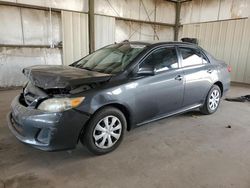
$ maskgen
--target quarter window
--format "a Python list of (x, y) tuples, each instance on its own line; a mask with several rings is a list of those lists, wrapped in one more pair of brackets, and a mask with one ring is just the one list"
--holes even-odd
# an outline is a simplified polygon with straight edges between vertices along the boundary
[(178, 68), (178, 61), (176, 52), (175, 48), (161, 48), (151, 53), (144, 61), (140, 66), (140, 67), (144, 67), (144, 66), (153, 68), (158, 72), (174, 69)]
[(206, 57), (202, 54), (201, 53), (201, 57), (204, 65), (205, 64), (209, 62), (208, 61)]
[[(197, 65), (199, 65), (203, 64), (203, 57), (199, 50), (188, 48), (180, 48), (180, 50), (182, 57), (183, 61), (182, 59), (182, 66), (185, 67)], [(206, 61), (205, 58), (204, 60)]]

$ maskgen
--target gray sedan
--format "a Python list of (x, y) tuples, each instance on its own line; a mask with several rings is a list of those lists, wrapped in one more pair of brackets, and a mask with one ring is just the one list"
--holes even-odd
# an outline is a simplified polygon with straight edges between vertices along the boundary
[(68, 66), (58, 66), (48, 65), (28, 67), (23, 70), (29, 81), (23, 89), (23, 92), (14, 99), (11, 105), (11, 111), (8, 116), (9, 127), (13, 134), (21, 141), (40, 149), (50, 151), (54, 150), (73, 149), (80, 140), (93, 154), (105, 154), (117, 148), (123, 139), (124, 132), (141, 125), (173, 115), (182, 113), (199, 108), (202, 114), (212, 114), (218, 109), (221, 98), (230, 87), (230, 80), (229, 73), (231, 69), (224, 62), (217, 60), (204, 50), (198, 46), (190, 43), (174, 42), (150, 43), (144, 42), (131, 42), (127, 41), (104, 47)]

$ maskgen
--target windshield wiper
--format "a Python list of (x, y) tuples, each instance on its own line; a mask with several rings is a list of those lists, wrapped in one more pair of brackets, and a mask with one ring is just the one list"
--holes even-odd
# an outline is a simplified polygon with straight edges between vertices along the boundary
[(75, 66), (78, 68), (84, 69), (90, 71), (98, 72), (102, 73), (102, 71), (100, 70), (92, 69), (88, 67), (84, 67), (78, 66), (80, 67)]
[(90, 71), (93, 71), (91, 68), (87, 67), (77, 67), (83, 69)]

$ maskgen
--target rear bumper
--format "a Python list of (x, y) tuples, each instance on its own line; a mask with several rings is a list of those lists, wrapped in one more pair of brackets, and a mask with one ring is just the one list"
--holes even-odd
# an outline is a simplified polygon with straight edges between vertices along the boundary
[(39, 149), (49, 151), (71, 149), (75, 147), (78, 141), (79, 136), (83, 127), (89, 119), (89, 116), (73, 109), (58, 113), (52, 113), (46, 112), (32, 108), (27, 107), (23, 105), (19, 102), (19, 95), (12, 101), (11, 108), (11, 112), (7, 115), (7, 120), (9, 128), (14, 135), (19, 140), (24, 143), (29, 144)]

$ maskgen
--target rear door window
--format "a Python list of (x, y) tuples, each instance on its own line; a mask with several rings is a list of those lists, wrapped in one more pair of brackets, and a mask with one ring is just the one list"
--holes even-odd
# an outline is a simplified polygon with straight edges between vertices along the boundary
[(184, 48), (180, 47), (179, 49), (182, 57), (182, 67), (186, 67), (198, 65), (202, 65), (206, 59), (204, 60), (203, 61), (203, 56), (200, 51), (192, 48)]

